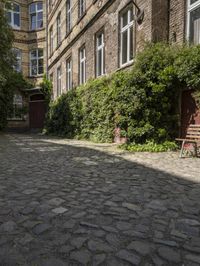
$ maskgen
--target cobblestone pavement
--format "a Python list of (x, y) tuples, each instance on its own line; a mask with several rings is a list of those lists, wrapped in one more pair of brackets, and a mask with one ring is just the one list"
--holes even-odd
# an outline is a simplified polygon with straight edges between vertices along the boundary
[(177, 153), (150, 154), (146, 153), (130, 154), (124, 153), (112, 145), (94, 144), (87, 142), (49, 138), (35, 135), (0, 135), (0, 266), (29, 265), (35, 266), (98, 265), (118, 266), (125, 265), (189, 265), (194, 266), (200, 264), (200, 160), (192, 158), (186, 159), (179, 159)]

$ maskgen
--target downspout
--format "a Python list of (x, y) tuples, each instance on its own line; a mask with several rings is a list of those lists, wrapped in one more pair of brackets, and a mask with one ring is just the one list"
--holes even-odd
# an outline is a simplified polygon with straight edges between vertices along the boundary
[(46, 33), (46, 72), (47, 78), (49, 78), (48, 69), (48, 0), (44, 0), (46, 1), (46, 15), (45, 13), (46, 17), (46, 25), (45, 29)]

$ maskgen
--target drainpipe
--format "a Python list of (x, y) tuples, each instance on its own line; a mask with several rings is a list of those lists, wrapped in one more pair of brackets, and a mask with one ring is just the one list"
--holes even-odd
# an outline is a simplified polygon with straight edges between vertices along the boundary
[(46, 15), (45, 13), (46, 19), (46, 25), (45, 29), (46, 33), (46, 72), (47, 78), (49, 78), (48, 69), (48, 0), (44, 0), (46, 1)]

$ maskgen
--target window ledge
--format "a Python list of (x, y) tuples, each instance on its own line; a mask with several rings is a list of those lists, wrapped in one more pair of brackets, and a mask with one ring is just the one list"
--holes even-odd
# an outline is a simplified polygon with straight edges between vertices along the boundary
[(71, 30), (67, 32), (65, 38), (66, 38), (71, 34), (72, 30), (71, 28)]
[(134, 60), (130, 62), (120, 66), (116, 71), (116, 72), (130, 67), (134, 64)]
[(86, 10), (78, 19), (77, 24), (79, 24), (81, 20), (85, 17), (86, 13)]
[(45, 30), (45, 27), (41, 27), (43, 28), (33, 29), (35, 30), (29, 29), (29, 33), (32, 33), (41, 31)]
[(28, 76), (28, 78), (39, 78), (43, 77), (43, 74), (38, 74), (40, 75)]

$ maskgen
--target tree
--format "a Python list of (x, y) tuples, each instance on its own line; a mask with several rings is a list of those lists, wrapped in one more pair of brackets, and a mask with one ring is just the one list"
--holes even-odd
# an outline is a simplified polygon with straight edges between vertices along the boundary
[(17, 73), (13, 68), (14, 63), (15, 59), (14, 55), (12, 51), (12, 45), (14, 40), (14, 36), (13, 32), (11, 28), (8, 24), (5, 15), (4, 10), (2, 5), (0, 5), (0, 130), (5, 129), (7, 122), (7, 116), (9, 112), (9, 108), (11, 107), (13, 100), (14, 91), (17, 90), (28, 88), (30, 84), (24, 79), (21, 73)]

